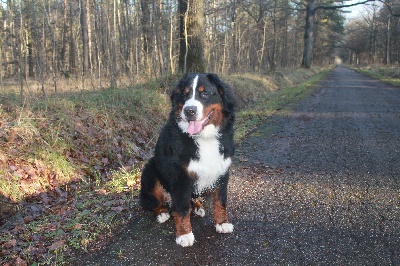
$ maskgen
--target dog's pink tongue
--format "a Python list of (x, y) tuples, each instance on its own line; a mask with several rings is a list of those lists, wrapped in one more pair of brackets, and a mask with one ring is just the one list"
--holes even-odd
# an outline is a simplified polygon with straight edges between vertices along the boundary
[(200, 121), (189, 121), (189, 127), (187, 128), (187, 132), (192, 135), (195, 135), (199, 133), (202, 129), (202, 122)]

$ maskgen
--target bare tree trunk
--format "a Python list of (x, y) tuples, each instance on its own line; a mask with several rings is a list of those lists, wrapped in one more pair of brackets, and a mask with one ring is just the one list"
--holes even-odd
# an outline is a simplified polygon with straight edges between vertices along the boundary
[(141, 20), (142, 34), (143, 44), (143, 48), (146, 54), (150, 54), (152, 51), (152, 36), (150, 33), (150, 18), (151, 20), (150, 5), (149, 0), (140, 0), (140, 4), (142, 13)]
[(69, 50), (69, 72), (71, 73), (75, 73), (76, 71), (76, 54), (75, 45), (74, 26), (73, 28), (74, 22), (73, 8), (72, 5), (73, 5), (70, 1), (69, 5), (70, 9), (70, 27)]
[(63, 21), (62, 34), (61, 45), (60, 58), (60, 62), (61, 66), (60, 67), (64, 77), (68, 77), (68, 73), (67, 73), (65, 68), (66, 60), (66, 54), (67, 34), (67, 0), (64, 0), (63, 3)]
[(48, 27), (50, 35), (52, 47), (52, 71), (53, 79), (54, 93), (57, 93), (57, 71), (56, 52), (56, 42), (54, 29), (55, 31), (56, 27), (52, 28), (52, 24), (50, 20), (50, 12), (48, 11), (46, 6), (44, 2), (43, 7), (45, 11), (44, 14), (46, 18), (46, 20)]
[(157, 50), (158, 61), (157, 59), (159, 69), (159, 73), (163, 76), (165, 67), (164, 65), (163, 50), (163, 46), (162, 39), (160, 35), (160, 34), (162, 27), (161, 22), (162, 24), (162, 17), (160, 8), (157, 5), (155, 0), (153, 0), (153, 21), (155, 37), (155, 47)]
[(23, 61), (23, 54), (24, 50), (23, 45), (24, 41), (23, 32), (24, 34), (23, 23), (22, 4), (21, 2), (20, 11), (20, 27), (18, 33), (18, 39), (19, 47), (18, 45), (19, 51), (18, 56), (20, 76), (20, 96), (21, 104), (24, 104), (25, 98), (24, 86), (25, 70), (25, 65)]
[(93, 68), (92, 43), (92, 32), (91, 13), (91, 9), (90, 0), (85, 0), (86, 2), (86, 11), (87, 31), (87, 38), (88, 44), (87, 42), (88, 56), (87, 54), (88, 60), (88, 69), (90, 73), (91, 78), (92, 78)]
[(236, 0), (233, 0), (230, 8), (231, 26), (231, 58), (230, 56), (231, 67), (230, 72), (233, 72), (237, 71), (238, 63), (240, 57), (240, 53), (238, 47), (238, 38), (237, 29), (238, 27), (236, 21)]
[(266, 46), (267, 27), (267, 23), (264, 22), (263, 30), (262, 41), (261, 53), (259, 57), (259, 64), (258, 71), (260, 72), (264, 70), (264, 66), (265, 62), (264, 61)]
[(386, 45), (386, 65), (389, 65), (390, 63), (390, 50), (391, 34), (390, 30), (391, 22), (391, 16), (388, 16), (386, 28), (387, 28)]
[(315, 0), (309, 0), (307, 1), (306, 10), (306, 20), (305, 24), (304, 41), (304, 50), (303, 54), (302, 67), (307, 69), (311, 68), (312, 58), (312, 50), (313, 30), (314, 16), (315, 12), (314, 8), (315, 4)]
[(173, 51), (174, 46), (173, 43), (173, 39), (174, 33), (173, 31), (174, 27), (173, 18), (173, 14), (174, 13), (170, 12), (170, 38), (169, 53), (170, 65), (170, 69), (172, 76), (175, 72), (175, 67)]
[(143, 61), (145, 65), (146, 73), (148, 76), (151, 72), (151, 70), (153, 51), (154, 47), (153, 46), (153, 40), (151, 30), (151, 9), (150, 0), (140, 0), (140, 6), (142, 13), (140, 22), (142, 39), (143, 45), (144, 59)]
[(203, 36), (204, 32), (203, 19), (204, 15), (203, 0), (179, 0), (178, 5), (179, 5), (180, 25), (180, 41), (179, 68), (180, 72), (205, 72), (204, 51), (204, 40)]
[(112, 15), (113, 13), (112, 20), (112, 24), (111, 26), (110, 19), (108, 24), (110, 41), (110, 59), (111, 59), (109, 63), (110, 75), (110, 87), (112, 88), (116, 88), (117, 86), (116, 75), (117, 77), (117, 61), (116, 56), (117, 58), (116, 49), (116, 29), (117, 31), (116, 23), (116, 19), (117, 5), (116, 0), (113, 0), (113, 5)]
[(42, 23), (42, 42), (41, 40), (42, 46), (41, 48), (42, 52), (40, 56), (39, 54), (40, 59), (40, 63), (41, 79), (41, 88), (44, 95), (46, 95), (45, 88), (44, 83), (45, 85), (45, 73), (47, 72), (47, 68), (46, 49), (46, 43), (45, 24), (45, 20), (43, 16)]
[(82, 44), (82, 48), (83, 46), (82, 53), (82, 75), (85, 76), (89, 70), (89, 45), (88, 34), (87, 13), (87, 0), (80, 0), (80, 20), (81, 24)]

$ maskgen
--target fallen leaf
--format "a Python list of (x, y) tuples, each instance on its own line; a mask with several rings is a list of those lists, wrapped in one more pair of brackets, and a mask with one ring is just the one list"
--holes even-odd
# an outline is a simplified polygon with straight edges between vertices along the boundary
[(106, 195), (107, 193), (108, 192), (104, 189), (100, 189), (99, 191), (98, 189), (98, 194), (102, 195)]
[(61, 241), (58, 241), (54, 243), (48, 248), (50, 252), (51, 251), (56, 250), (60, 248), (64, 245), (64, 240), (59, 240)]
[(2, 246), (6, 248), (11, 248), (15, 246), (17, 242), (17, 240), (15, 239), (13, 239), (9, 241)]
[(36, 217), (35, 217), (31, 215), (28, 215), (23, 218), (23, 219), (25, 223), (28, 223), (34, 220)]
[(117, 211), (120, 212), (124, 210), (124, 207), (122, 206), (118, 206), (116, 207), (111, 207), (112, 212), (113, 211)]
[(15, 265), (18, 266), (26, 266), (27, 264), (27, 262), (23, 260), (19, 257), (17, 257), (15, 261)]
[(82, 228), (82, 224), (79, 224), (79, 223), (75, 225), (74, 228), (75, 229), (81, 229)]
[(80, 159), (81, 161), (85, 163), (89, 163), (89, 159), (86, 157), (82, 155), (81, 154)]

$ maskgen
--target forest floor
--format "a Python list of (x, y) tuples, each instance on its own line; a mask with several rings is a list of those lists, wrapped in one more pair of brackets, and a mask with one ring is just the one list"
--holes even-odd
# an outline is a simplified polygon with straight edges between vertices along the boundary
[[(167, 117), (170, 109), (169, 91), (178, 77), (169, 77), (129, 88), (76, 91), (70, 89), (43, 97), (31, 90), (26, 93), (22, 105), (18, 96), (18, 83), (15, 89), (9, 87), (12, 82), (2, 83), (0, 102), (0, 265), (58, 265), (74, 263), (72, 259), (76, 253), (84, 254), (108, 242), (118, 231), (119, 227), (122, 231), (137, 215), (136, 197), (140, 184), (139, 180), (141, 167), (151, 153), (160, 129)], [(328, 71), (296, 69), (277, 71), (262, 76), (247, 74), (221, 77), (234, 86), (240, 107), (237, 118), (235, 138), (238, 142), (251, 132), (264, 120), (294, 101), (306, 96)]]
[(400, 89), (343, 67), (338, 67), (308, 96), (273, 114), (239, 143), (229, 186), (228, 209), (235, 231), (231, 234), (217, 234), (212, 223), (211, 210), (202, 218), (192, 218), (193, 230), (196, 240), (193, 247), (183, 248), (176, 245), (173, 220), (159, 225), (152, 214), (141, 210), (134, 200), (131, 207), (132, 218), (115, 235), (77, 258), (74, 265), (400, 265), (400, 153)]

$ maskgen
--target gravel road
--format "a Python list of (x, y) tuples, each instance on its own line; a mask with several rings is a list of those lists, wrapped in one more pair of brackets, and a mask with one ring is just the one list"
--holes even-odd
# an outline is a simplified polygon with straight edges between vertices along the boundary
[(204, 218), (191, 218), (196, 241), (193, 247), (181, 248), (175, 244), (173, 220), (161, 225), (156, 223), (152, 214), (134, 207), (132, 220), (125, 229), (100, 251), (92, 251), (79, 259), (76, 265), (400, 265), (400, 89), (377, 81), (351, 70), (338, 66), (309, 97), (298, 104), (289, 112), (278, 112), (239, 144), (231, 178), (228, 197), (228, 212), (236, 230), (231, 234), (217, 234), (213, 228), (210, 208)]

